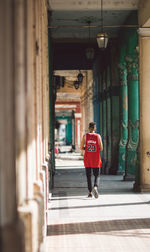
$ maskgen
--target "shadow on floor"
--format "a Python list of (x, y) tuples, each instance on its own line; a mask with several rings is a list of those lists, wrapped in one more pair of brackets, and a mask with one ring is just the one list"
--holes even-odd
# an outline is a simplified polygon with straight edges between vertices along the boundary
[[(150, 229), (150, 219), (148, 218), (143, 218), (141, 219), (135, 219), (115, 220), (99, 221), (93, 222), (75, 223), (63, 224), (49, 225), (47, 231), (47, 235), (50, 236), (66, 235), (77, 234), (89, 234), (93, 233), (94, 234), (98, 233), (100, 235), (101, 233), (101, 235), (106, 232), (120, 231), (124, 231), (133, 230), (133, 232), (127, 233), (124, 234), (119, 232), (118, 235), (121, 236), (142, 236), (142, 238), (145, 234), (145, 238), (150, 238), (150, 233), (146, 233), (145, 229)], [(144, 229), (145, 231), (139, 232), (140, 229)], [(138, 230), (138, 232), (135, 231)], [(116, 232), (115, 235), (116, 237)]]
[[(84, 169), (70, 169), (66, 168), (68, 169), (57, 169), (55, 174), (54, 181), (54, 187), (52, 191), (53, 196), (63, 197), (66, 195), (71, 197), (74, 196), (79, 196), (83, 195), (83, 196), (88, 194), (86, 178)], [(122, 175), (101, 175), (100, 178), (99, 193), (103, 195), (104, 194), (128, 194), (133, 193), (133, 189), (134, 181), (124, 181)], [(92, 180), (94, 180), (94, 176), (93, 175)]]
[[(136, 202), (126, 203), (110, 204), (103, 204), (97, 205), (99, 204), (94, 205), (74, 206), (69, 207), (67, 206), (59, 207), (61, 206), (57, 207), (52, 207), (48, 210), (60, 210), (71, 209), (69, 210), (74, 209), (81, 209), (86, 208), (84, 209), (92, 208), (96, 208), (109, 207), (113, 207), (128, 206), (135, 206), (148, 204), (149, 206), (150, 202), (150, 201), (146, 201), (144, 202)], [(70, 200), (70, 199), (68, 196), (67, 198), (63, 198), (63, 200)], [(72, 198), (73, 200), (76, 198)], [(82, 198), (81, 200), (83, 200)]]

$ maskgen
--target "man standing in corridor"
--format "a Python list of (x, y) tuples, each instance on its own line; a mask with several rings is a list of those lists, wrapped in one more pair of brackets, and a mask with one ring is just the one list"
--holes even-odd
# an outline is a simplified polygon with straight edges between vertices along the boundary
[[(99, 134), (95, 133), (96, 129), (96, 123), (94, 122), (90, 122), (89, 125), (89, 133), (87, 133), (83, 136), (80, 147), (81, 150), (85, 150), (84, 157), (84, 164), (86, 172), (87, 182), (89, 192), (88, 197), (92, 197), (92, 196), (94, 193), (95, 198), (98, 198), (98, 187), (99, 183), (98, 182), (100, 174), (100, 168), (102, 165), (100, 154), (100, 150), (101, 152), (103, 150), (103, 146), (102, 142), (101, 137)], [(94, 187), (92, 191), (92, 187), (91, 174), (92, 170), (95, 178), (94, 181)], [(93, 190), (93, 194), (92, 193)]]

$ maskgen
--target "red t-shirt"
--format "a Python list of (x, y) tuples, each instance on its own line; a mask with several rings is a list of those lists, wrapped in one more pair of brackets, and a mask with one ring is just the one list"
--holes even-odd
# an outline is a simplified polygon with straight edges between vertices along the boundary
[(99, 138), (98, 134), (94, 133), (89, 133), (85, 134), (85, 147), (84, 162), (84, 166), (86, 167), (97, 168), (102, 166), (101, 157), (100, 158), (99, 142)]

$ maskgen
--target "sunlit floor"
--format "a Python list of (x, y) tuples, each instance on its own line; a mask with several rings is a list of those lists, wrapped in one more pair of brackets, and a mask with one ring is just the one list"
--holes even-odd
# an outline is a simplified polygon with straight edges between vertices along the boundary
[[(57, 166), (55, 181), (55, 186), (51, 200), (49, 204), (48, 229), (46, 243), (46, 252), (72, 252), (74, 251), (79, 252), (83, 251), (90, 252), (100, 251), (107, 252), (135, 252), (148, 252), (150, 249), (150, 194), (146, 194), (134, 193), (132, 190), (133, 186), (133, 182), (125, 182), (122, 180), (122, 176), (109, 176), (101, 175), (99, 191), (100, 194), (98, 199), (93, 198), (91, 199), (87, 198), (88, 193), (84, 168), (79, 169), (79, 161), (82, 166), (83, 162), (78, 160), (78, 161), (74, 160), (71, 165), (70, 161), (62, 160), (56, 160)], [(77, 169), (73, 168), (77, 165)]]

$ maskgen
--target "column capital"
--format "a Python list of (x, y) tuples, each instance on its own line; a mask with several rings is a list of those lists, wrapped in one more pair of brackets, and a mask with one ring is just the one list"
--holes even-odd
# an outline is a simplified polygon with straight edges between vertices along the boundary
[(127, 84), (127, 69), (126, 62), (121, 62), (123, 63), (119, 63), (118, 66), (119, 70), (119, 74), (120, 82), (121, 86), (126, 86)]
[(150, 28), (145, 28), (147, 27), (143, 28), (139, 28), (138, 30), (138, 33), (140, 37), (150, 37)]
[(128, 76), (128, 80), (130, 80), (134, 81), (138, 80), (138, 73), (139, 61), (138, 54), (130, 54), (132, 55), (127, 55), (125, 58), (125, 59), (127, 63)]

